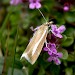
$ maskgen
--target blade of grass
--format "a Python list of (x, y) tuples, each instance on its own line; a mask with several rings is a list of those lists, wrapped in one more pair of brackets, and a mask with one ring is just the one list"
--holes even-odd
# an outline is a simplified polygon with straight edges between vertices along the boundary
[(14, 67), (15, 61), (16, 50), (17, 43), (18, 37), (18, 25), (17, 27), (17, 31), (15, 39), (14, 48), (13, 50), (15, 50), (14, 52), (14, 56), (13, 61), (12, 70), (11, 75), (13, 75), (14, 71)]
[[(2, 73), (2, 75), (7, 75), (8, 65), (7, 66), (7, 61), (8, 51), (9, 53), (8, 49), (8, 45), (9, 35), (9, 31), (8, 33), (6, 43), (6, 49), (4, 61)], [(1, 28), (0, 29), (0, 41), (2, 44), (2, 34), (7, 24), (9, 18), (12, 12), (13, 11), (9, 11), (5, 18), (5, 20), (4, 20)], [(9, 30), (9, 25), (8, 27), (8, 32)]]
[[(6, 43), (6, 49), (4, 62), (3, 66), (2, 75), (7, 75), (8, 67), (7, 63), (8, 51), (9, 53), (8, 49), (8, 45), (9, 35), (9, 31), (8, 33)], [(9, 30), (9, 25), (8, 27), (8, 32)]]

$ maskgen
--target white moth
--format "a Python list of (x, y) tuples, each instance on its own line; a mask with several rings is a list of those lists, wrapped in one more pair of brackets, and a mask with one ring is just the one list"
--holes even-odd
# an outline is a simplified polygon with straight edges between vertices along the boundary
[(21, 57), (22, 59), (23, 57), (27, 60), (29, 61), (27, 62), (31, 62), (29, 63), (34, 64), (36, 61), (41, 52), (43, 46), (46, 40), (46, 39), (48, 32), (48, 25), (51, 25), (52, 23), (53, 22), (48, 22), (40, 26), (39, 27), (35, 33), (34, 34), (27, 47)]

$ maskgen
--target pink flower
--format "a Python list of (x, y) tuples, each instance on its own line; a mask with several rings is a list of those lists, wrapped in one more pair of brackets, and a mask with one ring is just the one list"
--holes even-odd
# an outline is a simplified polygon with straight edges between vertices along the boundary
[(60, 34), (63, 33), (66, 29), (64, 25), (63, 25), (58, 28), (57, 27), (56, 25), (51, 25), (51, 30), (52, 34), (55, 34), (53, 35), (60, 38), (64, 37)]
[(48, 59), (49, 62), (54, 61), (55, 64), (57, 65), (61, 64), (61, 60), (60, 62), (59, 58), (62, 58), (63, 54), (59, 52), (54, 54), (53, 52)]
[(50, 56), (47, 60), (50, 61), (48, 62), (55, 61), (53, 62), (57, 65), (61, 64), (61, 60), (60, 62), (59, 58), (62, 58), (63, 54), (61, 52), (57, 52), (56, 45), (57, 44), (52, 43), (48, 43), (47, 43), (45, 48), (44, 46), (44, 51), (47, 51)]
[(29, 7), (31, 9), (36, 9), (34, 8), (38, 9), (41, 8), (40, 0), (29, 0), (29, 4), (30, 2)]
[(69, 6), (64, 6), (63, 9), (65, 11), (69, 11)]
[(23, 0), (10, 0), (10, 4), (13, 5), (17, 5), (23, 2), (21, 1)]
[(48, 43), (47, 43), (45, 48), (44, 46), (44, 51), (48, 51), (48, 54), (51, 55), (52, 53), (56, 53), (57, 52), (56, 47), (57, 46), (53, 43)]
[(70, 10), (70, 7), (71, 3), (69, 2), (65, 2), (64, 5), (63, 10), (66, 12)]

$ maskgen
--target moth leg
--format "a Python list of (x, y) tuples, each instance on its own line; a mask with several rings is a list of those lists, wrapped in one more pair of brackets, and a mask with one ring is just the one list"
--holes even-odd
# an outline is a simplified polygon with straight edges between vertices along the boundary
[[(38, 26), (35, 28), (34, 29), (32, 25), (30, 28), (34, 33), (33, 32), (33, 37), (35, 33), (39, 28), (41, 26)], [(29, 42), (33, 39), (31, 38), (30, 38)]]
[(39, 28), (39, 26), (35, 28), (34, 29), (32, 25), (30, 28), (33, 32), (34, 32), (38, 30)]
[(47, 48), (47, 43), (48, 45), (47, 41), (48, 40), (45, 40), (45, 44)]

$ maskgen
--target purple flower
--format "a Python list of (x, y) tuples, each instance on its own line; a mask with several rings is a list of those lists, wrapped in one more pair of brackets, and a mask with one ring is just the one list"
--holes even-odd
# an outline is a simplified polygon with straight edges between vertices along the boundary
[(56, 53), (57, 52), (56, 47), (57, 46), (53, 43), (48, 43), (47, 43), (45, 48), (44, 46), (44, 51), (48, 51), (48, 54), (51, 55), (52, 53)]
[[(59, 58), (62, 58), (63, 54), (59, 52), (57, 52), (56, 47), (57, 46), (53, 43), (46, 43), (46, 47), (44, 47), (44, 51), (47, 51), (50, 56), (48, 59), (49, 62), (54, 61), (55, 64), (57, 65), (61, 64), (61, 60), (60, 62)], [(60, 28), (61, 32), (63, 31), (61, 30)]]
[(30, 3), (29, 6), (30, 9), (36, 9), (34, 8), (38, 9), (41, 8), (40, 0), (29, 0)]
[(66, 29), (64, 25), (63, 25), (58, 28), (57, 27), (56, 25), (51, 25), (51, 32), (57, 37), (61, 38), (64, 37), (60, 34), (63, 33)]
[(66, 12), (70, 10), (70, 7), (71, 3), (69, 2), (65, 2), (64, 5), (63, 10)]
[(10, 3), (12, 5), (17, 5), (23, 2), (21, 1), (23, 0), (11, 0)]
[(61, 64), (61, 60), (60, 62), (59, 58), (62, 58), (63, 54), (59, 52), (60, 53), (56, 53), (54, 54), (53, 52), (51, 56), (50, 54), (50, 57), (48, 59), (49, 62), (54, 61), (55, 64), (57, 65)]
[(69, 11), (69, 6), (64, 6), (63, 9), (65, 11)]

